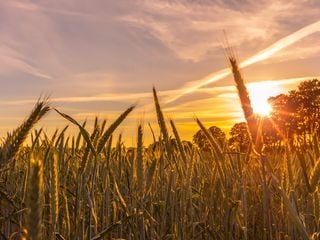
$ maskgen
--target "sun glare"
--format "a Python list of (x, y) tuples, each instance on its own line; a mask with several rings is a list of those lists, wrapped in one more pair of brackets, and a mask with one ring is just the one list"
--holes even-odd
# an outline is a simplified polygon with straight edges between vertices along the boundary
[(265, 82), (254, 83), (250, 83), (248, 84), (248, 88), (252, 106), (255, 113), (260, 115), (263, 116), (269, 116), (272, 110), (271, 106), (268, 102), (268, 98), (280, 94), (281, 90), (276, 82), (269, 81), (265, 81)]
[(253, 102), (252, 106), (255, 113), (260, 115), (263, 116), (269, 116), (271, 112), (272, 109), (270, 105), (267, 101), (267, 100), (262, 99), (252, 98)]

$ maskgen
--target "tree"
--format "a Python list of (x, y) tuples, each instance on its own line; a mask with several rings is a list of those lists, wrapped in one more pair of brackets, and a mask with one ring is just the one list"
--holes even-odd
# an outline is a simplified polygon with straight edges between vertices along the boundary
[(314, 80), (306, 81), (302, 82), (298, 87), (298, 91), (292, 92), (291, 95), (295, 94), (294, 95), (294, 99), (295, 98), (298, 105), (298, 111), (299, 119), (305, 128), (304, 127), (305, 134), (310, 134), (318, 130), (319, 126), (320, 108), (320, 81), (316, 79), (312, 79)]
[(298, 106), (295, 100), (292, 96), (293, 95), (280, 94), (280, 95), (273, 97), (269, 97), (269, 102), (272, 108), (271, 117), (271, 118), (275, 123), (281, 131), (282, 135), (288, 138), (292, 138), (296, 131), (298, 122), (297, 115), (297, 110)]
[(283, 141), (280, 130), (277, 128), (276, 127), (273, 121), (268, 117), (264, 117), (262, 118), (261, 119), (261, 127), (262, 139), (264, 146), (266, 149), (270, 149), (275, 147), (281, 145), (282, 139)]
[(281, 130), (281, 134), (291, 141), (295, 139), (305, 142), (309, 135), (319, 133), (320, 115), (320, 81), (316, 79), (312, 79), (314, 80), (305, 81), (299, 84), (298, 89), (291, 91), (287, 94), (281, 94), (275, 97), (268, 98), (273, 110), (271, 116), (272, 121), (276, 124), (277, 128)]
[(240, 122), (242, 123), (237, 123), (232, 127), (230, 131), (229, 146), (232, 150), (236, 151), (245, 152), (247, 151), (250, 144), (250, 137), (248, 131), (247, 123), (245, 122)]
[[(208, 140), (202, 130), (199, 130), (193, 137), (193, 139), (194, 143), (198, 145), (199, 148), (203, 150), (208, 151), (211, 149), (211, 146)], [(209, 132), (221, 146), (224, 144), (226, 137), (225, 133), (218, 127), (215, 126), (211, 126), (208, 130)]]

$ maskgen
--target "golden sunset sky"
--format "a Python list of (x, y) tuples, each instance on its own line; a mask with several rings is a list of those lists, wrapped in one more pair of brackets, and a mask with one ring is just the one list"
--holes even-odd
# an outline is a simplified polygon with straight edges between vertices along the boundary
[[(242, 113), (224, 49), (226, 39), (226, 35), (230, 45), (235, 49), (256, 110), (265, 103), (267, 98), (294, 89), (302, 80), (318, 78), (320, 66), (320, 1), (316, 0), (225, 0), (200, 0), (196, 1), (186, 0), (120, 0), (16, 1), (0, 1), (0, 79), (1, 83), (0, 108), (0, 136), (4, 137), (7, 132), (18, 126), (29, 112), (40, 95), (50, 96), (51, 104), (81, 122), (88, 118), (90, 128), (94, 116), (112, 121), (123, 111), (132, 104), (137, 104), (137, 108), (120, 127), (117, 133), (123, 133), (126, 144), (130, 145), (135, 142), (137, 125), (141, 122), (145, 124), (146, 144), (152, 139), (146, 123), (151, 123), (157, 133), (158, 129), (152, 97), (152, 86), (156, 87), (166, 117), (174, 119), (182, 138), (189, 140), (198, 128), (194, 120), (197, 116), (207, 127), (215, 125), (228, 132), (233, 124), (242, 120)], [(48, 133), (69, 123), (52, 111), (37, 127), (43, 127)], [(73, 128), (69, 128), (68, 133), (73, 134)]]

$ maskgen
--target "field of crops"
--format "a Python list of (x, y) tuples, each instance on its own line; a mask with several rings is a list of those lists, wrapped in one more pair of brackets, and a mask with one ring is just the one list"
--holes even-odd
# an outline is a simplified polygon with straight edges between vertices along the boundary
[[(247, 121), (249, 134), (253, 140), (246, 152), (229, 149), (228, 144), (217, 141), (204, 126), (199, 119), (195, 119), (210, 145), (210, 151), (203, 151), (195, 144), (181, 140), (173, 119), (168, 123), (163, 114), (156, 91), (154, 90), (155, 111), (161, 132), (160, 136), (154, 136), (155, 142), (149, 146), (143, 144), (144, 134), (149, 128), (140, 125), (137, 129), (137, 147), (128, 148), (112, 133), (135, 108), (126, 109), (111, 125), (96, 119), (93, 132), (87, 132), (85, 124), (79, 123), (70, 116), (49, 107), (49, 102), (40, 100), (23, 124), (5, 137), (1, 146), (0, 167), (0, 229), (1, 239), (157, 239), (320, 239), (320, 207), (319, 192), (320, 168), (318, 134), (314, 134), (308, 139), (308, 143), (299, 148), (286, 138), (276, 147), (265, 149), (258, 130), (258, 120), (253, 115), (245, 85), (235, 60), (230, 57), (230, 61), (243, 110)], [(77, 137), (70, 137), (65, 134), (65, 129), (61, 129), (49, 137), (41, 130), (33, 130), (34, 125), (49, 111), (57, 111), (61, 116), (77, 126), (79, 130)], [(29, 135), (32, 140), (28, 147), (21, 145)]]

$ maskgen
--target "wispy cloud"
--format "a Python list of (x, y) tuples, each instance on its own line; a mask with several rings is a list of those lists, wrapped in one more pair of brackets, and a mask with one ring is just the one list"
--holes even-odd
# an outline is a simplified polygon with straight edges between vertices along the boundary
[(306, 26), (291, 34), (277, 41), (268, 47), (259, 52), (253, 56), (244, 61), (240, 63), (240, 67), (246, 67), (269, 58), (276, 53), (287, 47), (312, 34), (316, 33), (320, 31), (320, 20)]
[(46, 73), (29, 63), (28, 62), (20, 53), (9, 47), (3, 44), (1, 45), (0, 46), (0, 71), (4, 72), (11, 71), (19, 70), (26, 73), (33, 75), (33, 76), (48, 79), (52, 79), (52, 77)]
[[(320, 31), (320, 21), (315, 22), (315, 23), (308, 25), (289, 35), (279, 40), (245, 60), (239, 63), (239, 66), (243, 68), (257, 63), (265, 60), (269, 58), (276, 53), (289, 46), (310, 35)], [(181, 92), (179, 95), (175, 95), (170, 98), (166, 100), (166, 104), (171, 102), (174, 101), (184, 95), (192, 92), (199, 88), (203, 87), (207, 85), (220, 80), (226, 77), (232, 73), (229, 67), (224, 69), (220, 70), (209, 75), (202, 79), (196, 81), (188, 82), (181, 88)]]
[(7, 7), (10, 7), (28, 11), (39, 12), (39, 11), (43, 12), (52, 13), (63, 15), (73, 16), (88, 17), (93, 17), (94, 15), (78, 11), (74, 11), (68, 10), (62, 8), (50, 7), (51, 4), (48, 6), (43, 5), (34, 3), (30, 1), (17, 1), (13, 0), (5, 3)]
[[(221, 46), (223, 36), (222, 31), (226, 30), (232, 46), (241, 46), (244, 44), (257, 45), (258, 41), (268, 42), (280, 37), (283, 32), (288, 32), (292, 31), (291, 26), (287, 26), (283, 20), (287, 18), (293, 18), (301, 19), (302, 25), (308, 17), (309, 22), (316, 18), (318, 12), (311, 9), (313, 8), (306, 3), (309, 1), (287, 1), (283, 0), (267, 1), (239, 1), (239, 4), (233, 4), (227, 1), (223, 2), (219, 1), (205, 1), (201, 2), (195, 1), (149, 1), (138, 1), (141, 7), (138, 10), (121, 17), (120, 19), (129, 23), (148, 30), (152, 36), (159, 40), (173, 52), (179, 59), (198, 61), (217, 51)], [(308, 8), (308, 15), (303, 18), (301, 10), (302, 6), (304, 9)]]
[[(180, 103), (175, 103), (174, 106), (168, 107), (165, 109), (172, 112), (190, 110), (194, 109), (194, 112), (211, 109), (212, 112), (220, 112), (227, 113), (231, 109), (241, 112), (240, 103), (239, 105), (236, 87), (233, 85), (227, 85), (225, 86), (215, 87), (211, 87), (196, 89), (195, 92), (200, 92), (207, 95), (202, 95), (196, 99), (192, 99), (192, 101), (188, 101)], [(261, 91), (268, 90), (268, 94), (272, 97), (281, 93), (285, 93), (290, 90), (294, 88), (297, 84), (303, 81), (320, 77), (318, 76), (309, 76), (307, 77), (303, 77), (287, 79), (283, 79), (263, 80), (255, 82), (251, 82), (247, 84), (249, 91), (249, 93), (257, 90)], [(214, 107), (212, 110), (212, 105)]]
[[(132, 103), (142, 101), (145, 103), (150, 101), (153, 97), (151, 90), (149, 92), (145, 92), (131, 93), (130, 92), (114, 93), (113, 92), (91, 96), (65, 97), (53, 97), (49, 99), (53, 103), (74, 103), (97, 102), (106, 102), (110, 101), (115, 102)], [(190, 104), (187, 100), (180, 103), (176, 103), (174, 107), (166, 107), (167, 110), (174, 111), (180, 108), (183, 112), (183, 106), (199, 106), (199, 107), (203, 106), (204, 101), (211, 102), (210, 96), (223, 96), (220, 94), (225, 94), (229, 93), (236, 94), (236, 87), (233, 85), (226, 85), (222, 86), (201, 88), (194, 89), (194, 93), (201, 93), (202, 102), (198, 102), (193, 99)], [(320, 78), (320, 76), (305, 76), (303, 77), (292, 78), (286, 79), (261, 79), (255, 82), (250, 82), (247, 84), (249, 89), (259, 86), (263, 87), (265, 85), (272, 87), (280, 87), (285, 92), (290, 89), (298, 83), (303, 81), (312, 79), (316, 78)], [(17, 105), (30, 104), (34, 104), (38, 99), (23, 99), (21, 100), (10, 100), (6, 101), (4, 100), (0, 101), (0, 104)], [(180, 90), (169, 90), (167, 91), (158, 91), (158, 97), (163, 98), (176, 94), (180, 92)], [(141, 103), (140, 106), (144, 106)], [(229, 98), (224, 98), (227, 100)]]

